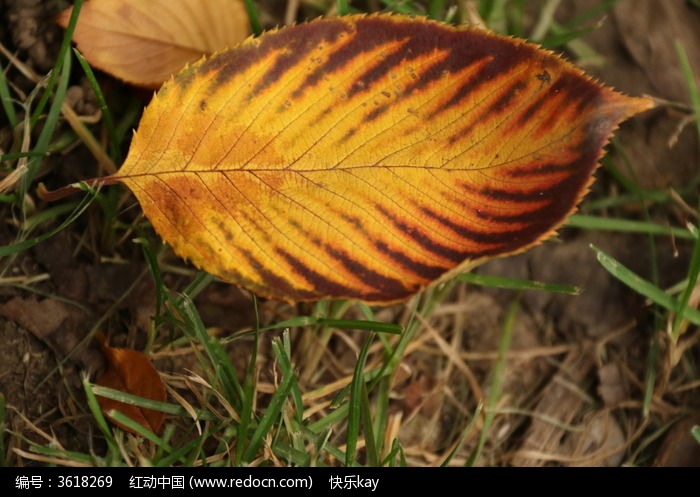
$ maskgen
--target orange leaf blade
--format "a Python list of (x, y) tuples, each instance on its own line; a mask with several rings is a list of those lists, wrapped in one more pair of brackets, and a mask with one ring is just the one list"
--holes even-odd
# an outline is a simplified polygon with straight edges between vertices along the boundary
[[(98, 385), (118, 390), (145, 398), (162, 402), (166, 400), (166, 390), (160, 376), (149, 360), (143, 353), (134, 350), (102, 346), (103, 351), (107, 360), (108, 367), (104, 374), (96, 381)], [(115, 410), (127, 416), (145, 428), (159, 434), (164, 418), (163, 412), (127, 404), (105, 397), (97, 396), (98, 403), (106, 416), (109, 411)], [(133, 433), (132, 430), (108, 416), (111, 421), (123, 429)]]
[(154, 227), (176, 252), (209, 272), (264, 296), (291, 301), (348, 298), (380, 303), (404, 299), (428, 285), (494, 257), (519, 252), (550, 236), (575, 208), (586, 191), (604, 147), (619, 122), (652, 106), (648, 99), (626, 97), (596, 83), (562, 58), (519, 40), (402, 16), (372, 15), (321, 20), (272, 32), (185, 70), (163, 88), (145, 112), (126, 161), (116, 177), (134, 192)]

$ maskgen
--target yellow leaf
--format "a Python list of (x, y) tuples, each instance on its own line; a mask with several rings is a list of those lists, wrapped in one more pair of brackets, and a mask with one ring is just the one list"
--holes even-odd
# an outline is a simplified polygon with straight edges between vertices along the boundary
[(405, 299), (428, 285), (495, 257), (522, 251), (554, 233), (584, 196), (609, 137), (620, 121), (653, 106), (649, 99), (627, 97), (601, 85), (558, 56), (521, 40), (404, 16), (372, 15), (319, 20), (271, 32), (188, 68), (164, 86), (145, 111), (124, 166), (108, 181), (121, 181), (132, 190), (158, 233), (181, 255), (207, 271), (262, 296), (291, 301), (346, 298), (382, 303)]
[[(78, 47), (91, 64), (128, 82), (147, 87), (157, 88), (168, 78), (179, 71), (188, 63), (196, 60), (204, 55), (236, 45), (249, 34), (249, 22), (242, 0), (106, 0), (88, 0), (83, 7), (73, 37)], [(59, 14), (57, 22), (66, 28), (70, 18), (72, 7)]]

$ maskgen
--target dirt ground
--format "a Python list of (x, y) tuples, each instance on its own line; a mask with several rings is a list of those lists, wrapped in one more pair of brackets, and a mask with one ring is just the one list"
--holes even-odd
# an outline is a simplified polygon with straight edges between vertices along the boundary
[[(685, 278), (692, 244), (657, 236), (655, 260), (650, 257), (649, 237), (639, 235), (564, 229), (557, 238), (524, 254), (491, 262), (478, 270), (483, 273), (578, 285), (584, 290), (578, 297), (528, 291), (521, 296), (501, 404), (483, 465), (700, 465), (700, 447), (688, 435), (691, 425), (700, 423), (700, 389), (688, 371), (697, 371), (700, 361), (697, 329), (691, 327), (683, 339), (684, 353), (664, 339), (666, 323), (656, 321), (653, 309), (637, 294), (620, 284), (599, 265), (589, 244), (593, 243), (648, 279), (656, 262), (662, 288), (670, 286)], [(90, 375), (104, 367), (100, 354), (90, 346), (72, 352), (88, 332), (98, 325), (113, 346), (143, 347), (156, 296), (139, 247), (127, 241), (111, 245), (116, 252), (101, 253), (100, 232), (90, 211), (55, 237), (8, 261), (0, 285), (0, 390), (8, 405), (7, 427), (15, 434), (45, 443), (54, 437), (67, 449), (89, 451), (95, 426), (86, 410), (80, 382), (86, 367)], [(485, 388), (491, 370), (505, 310), (515, 295), (509, 291), (458, 285), (450, 299), (439, 308), (419, 336), (416, 350), (407, 357), (405, 377), (396, 379), (397, 411), (401, 411), (400, 437), (412, 464), (431, 464), (467, 413), (473, 412), (474, 388)], [(674, 46), (675, 38), (684, 44), (696, 73), (700, 74), (700, 11), (683, 1), (621, 0), (583, 40), (598, 55), (580, 60), (585, 69), (607, 84), (631, 95), (647, 94), (670, 101), (689, 102)], [(662, 190), (682, 188), (698, 172), (700, 147), (692, 126), (686, 126), (669, 147), (683, 114), (664, 106), (624, 124), (616, 135), (628, 158), (626, 173), (645, 188)], [(53, 67), (62, 31), (51, 22), (60, 2), (33, 0), (0, 0), (0, 42), (41, 75)], [(215, 283), (199, 296), (196, 303), (207, 326), (216, 327), (224, 334), (251, 327), (254, 317), (249, 297), (231, 286)], [(47, 159), (42, 180), (57, 187), (95, 174), (93, 158), (79, 148)], [(660, 343), (655, 390), (648, 417), (641, 412), (651, 343)], [(337, 363), (336, 375), (353, 368), (355, 351), (336, 335), (328, 346)], [(72, 84), (75, 111), (86, 116), (95, 110), (95, 100), (79, 77)], [(652, 219), (661, 224), (684, 227), (689, 215), (679, 207), (651, 208)], [(602, 169), (587, 202), (615, 194), (621, 187)], [(16, 230), (11, 209), (1, 206), (0, 245), (14, 243)], [(23, 455), (29, 446), (17, 436), (10, 439), (6, 459), (13, 466), (33, 463)], [(261, 305), (263, 325), (290, 314), (290, 308), (271, 301)], [(568, 19), (597, 2), (593, 0), (563, 1), (557, 18)], [(11, 69), (7, 79), (28, 92), (33, 84)], [(619, 206), (609, 214), (639, 220), (643, 213)], [(183, 366), (164, 356), (155, 362), (160, 371)], [(447, 361), (440, 343), (457, 347), (459, 358)], [(112, 91), (131, 91), (104, 75), (100, 76)], [(381, 311), (388, 320), (402, 315), (402, 306)], [(167, 280), (174, 289), (187, 280), (170, 273)], [(11, 139), (0, 134), (0, 151)], [(0, 57), (4, 69), (8, 59)]]

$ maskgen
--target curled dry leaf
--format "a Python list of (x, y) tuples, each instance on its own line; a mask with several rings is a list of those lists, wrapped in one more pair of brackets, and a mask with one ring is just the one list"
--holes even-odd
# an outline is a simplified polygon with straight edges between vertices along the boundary
[(163, 87), (145, 111), (123, 168), (103, 183), (121, 181), (133, 191), (156, 230), (181, 255), (207, 271), (265, 297), (294, 301), (344, 297), (381, 304), (404, 299), (427, 286), (492, 258), (522, 251), (554, 233), (584, 196), (609, 137), (620, 121), (653, 106), (649, 99), (627, 97), (601, 85), (558, 56), (520, 40), (404, 16), (372, 15), (319, 20), (270, 32), (184, 70)]
[[(249, 20), (242, 0), (133, 0), (89, 0), (83, 6), (73, 37), (79, 48), (91, 64), (128, 82), (142, 86), (156, 88), (187, 64), (205, 55), (236, 45), (249, 35)], [(69, 22), (72, 7), (59, 14), (57, 22), (65, 28)]]
[[(108, 367), (105, 373), (97, 379), (96, 384), (125, 392), (145, 398), (158, 401), (166, 401), (166, 391), (162, 380), (150, 361), (143, 353), (135, 350), (119, 348), (113, 348), (103, 345), (102, 349), (108, 363)], [(133, 433), (131, 429), (109, 417), (108, 414), (111, 410), (115, 410), (127, 416), (145, 428), (155, 433), (159, 432), (164, 419), (164, 413), (162, 412), (127, 404), (106, 397), (96, 396), (103, 412), (112, 422), (124, 429)]]

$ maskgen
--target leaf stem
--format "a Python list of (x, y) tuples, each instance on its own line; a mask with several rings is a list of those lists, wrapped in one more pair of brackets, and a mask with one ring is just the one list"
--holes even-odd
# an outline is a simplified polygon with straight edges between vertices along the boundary
[(112, 185), (119, 183), (119, 179), (114, 176), (109, 176), (105, 177), (94, 178), (67, 185), (54, 190), (48, 190), (43, 183), (39, 183), (36, 191), (38, 196), (42, 201), (49, 202), (53, 202), (68, 197), (81, 191), (85, 191), (87, 187), (94, 189)]

